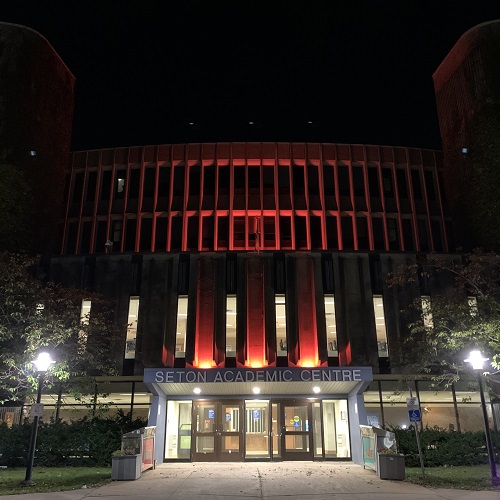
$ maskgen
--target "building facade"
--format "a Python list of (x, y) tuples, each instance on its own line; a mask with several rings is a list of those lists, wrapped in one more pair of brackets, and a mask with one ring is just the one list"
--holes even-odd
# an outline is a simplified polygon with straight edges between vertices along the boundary
[(462, 35), (433, 75), (438, 115), (445, 163), (444, 184), (449, 200), (447, 204), (455, 223), (458, 243), (461, 247), (470, 249), (477, 247), (494, 250), (499, 250), (500, 233), (497, 222), (500, 212), (497, 206), (500, 182), (500, 143), (499, 139), (500, 121), (499, 59), (500, 55), (500, 20), (494, 20), (474, 27)]
[[(442, 156), (438, 151), (361, 145), (284, 143), (223, 143), (170, 145), (74, 152), (68, 179), (69, 192), (60, 257), (50, 259), (49, 276), (55, 281), (103, 293), (115, 302), (116, 322), (129, 325), (114, 353), (123, 377), (137, 377), (138, 391), (123, 390), (129, 401), (138, 393), (136, 415), (150, 392), (149, 423), (158, 426), (157, 460), (243, 460), (350, 459), (360, 462), (359, 423), (373, 422), (402, 425), (403, 415), (386, 418), (391, 412), (386, 404), (396, 391), (394, 374), (402, 373), (400, 345), (407, 331), (407, 319), (399, 315), (421, 292), (417, 285), (398, 292), (387, 287), (387, 274), (428, 252), (447, 253), (453, 238), (441, 195)], [(443, 421), (460, 426), (451, 410), (456, 400), (440, 408)], [(392, 390), (381, 390), (382, 379)], [(370, 395), (367, 412), (364, 398)]]
[[(439, 151), (399, 147), (333, 143), (237, 142), (159, 145), (73, 152), (66, 173), (64, 198), (54, 194), (54, 203), (64, 199), (57, 251), (42, 260), (48, 278), (63, 285), (101, 293), (113, 302), (116, 323), (124, 325), (122, 337), (115, 342), (111, 364), (119, 367), (119, 377), (97, 378), (95, 393), (87, 402), (73, 400), (62, 391), (44, 394), (45, 417), (69, 419), (100, 411), (100, 406), (146, 418), (157, 428), (156, 460), (228, 461), (349, 459), (362, 463), (359, 424), (409, 425), (405, 399), (412, 393), (420, 398), (424, 425), (459, 430), (482, 429), (479, 396), (456, 384), (437, 396), (430, 381), (416, 377), (407, 382), (402, 349), (408, 330), (408, 309), (415, 300), (427, 301), (432, 292), (447, 286), (446, 275), (436, 276), (431, 285), (417, 280), (400, 290), (387, 285), (389, 274), (432, 253), (454, 261), (455, 239), (442, 179), (451, 169)], [(440, 119), (447, 114), (444, 77), (437, 84)], [(60, 67), (53, 71), (71, 92), (73, 80)], [(18, 418), (23, 411), (1, 408), (0, 419)], [(91, 300), (82, 301), (82, 317), (93, 310)], [(62, 133), (59, 154), (64, 155), (69, 139)], [(48, 127), (53, 131), (68, 124), (64, 119)], [(56, 168), (58, 184), (64, 180)], [(16, 145), (15, 136), (5, 142)]]
[(65, 175), (69, 156), (74, 104), (74, 90), (75, 78), (50, 44), (42, 35), (27, 27), (6, 23), (0, 23), (0, 163), (2, 181), (0, 194), (3, 219), (0, 225), (0, 250), (27, 250), (40, 253), (53, 253), (57, 245), (58, 224), (61, 218), (61, 203), (63, 198)]

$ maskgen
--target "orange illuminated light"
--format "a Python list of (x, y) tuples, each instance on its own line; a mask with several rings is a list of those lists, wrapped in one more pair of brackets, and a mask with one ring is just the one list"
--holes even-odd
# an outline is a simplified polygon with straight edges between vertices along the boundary
[(213, 363), (205, 362), (201, 363), (199, 366), (199, 368), (203, 369), (207, 369), (215, 367), (216, 365), (214, 361), (211, 362)]
[(306, 368), (310, 368), (319, 366), (319, 360), (317, 359), (307, 358), (305, 359), (300, 359), (297, 364), (298, 366)]

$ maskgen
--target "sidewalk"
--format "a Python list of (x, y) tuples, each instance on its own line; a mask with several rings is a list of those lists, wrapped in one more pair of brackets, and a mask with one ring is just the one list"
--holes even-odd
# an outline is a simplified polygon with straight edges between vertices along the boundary
[(0, 499), (45, 500), (81, 500), (85, 499), (114, 500), (122, 499), (159, 500), (229, 500), (241, 498), (247, 500), (263, 499), (270, 500), (325, 500), (329, 499), (348, 500), (429, 500), (435, 499), (458, 500), (500, 500), (500, 492), (430, 489), (400, 481), (380, 480), (374, 472), (349, 462), (320, 462), (246, 463), (185, 463), (163, 464), (145, 474), (137, 481), (116, 481), (96, 489), (80, 489), (75, 491), (4, 496)]

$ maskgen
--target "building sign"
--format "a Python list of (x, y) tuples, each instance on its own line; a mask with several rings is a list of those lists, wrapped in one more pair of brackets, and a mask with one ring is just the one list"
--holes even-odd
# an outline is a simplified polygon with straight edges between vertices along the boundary
[(336, 368), (328, 367), (326, 368), (274, 368), (252, 369), (209, 369), (205, 370), (164, 368), (160, 369), (145, 369), (144, 374), (144, 382), (167, 383), (219, 383), (242, 382), (359, 382), (373, 380), (371, 367), (354, 367)]
[(407, 399), (406, 397), (407, 407), (409, 411), (414, 410), (420, 410), (419, 399), (416, 397), (408, 397)]
[(42, 417), (43, 415), (44, 409), (44, 405), (41, 403), (35, 403), (31, 405), (30, 413), (30, 417)]

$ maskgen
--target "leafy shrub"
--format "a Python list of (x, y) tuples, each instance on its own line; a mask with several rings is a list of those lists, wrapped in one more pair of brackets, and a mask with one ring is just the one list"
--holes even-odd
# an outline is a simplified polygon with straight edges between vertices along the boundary
[[(145, 421), (138, 419), (133, 421), (125, 415), (119, 414), (115, 419), (96, 418), (85, 418), (71, 422), (41, 423), (38, 430), (35, 458), (35, 464), (39, 466), (110, 466), (112, 453), (120, 448), (122, 434), (146, 425)], [(5, 465), (9, 467), (26, 467), (30, 439), (32, 428), (31, 424), (20, 425), (9, 428), (5, 425), (0, 425), (0, 465)]]
[[(419, 433), (424, 461), (424, 465), (429, 467), (446, 466), (471, 466), (489, 463), (484, 432), (453, 432), (426, 428)], [(419, 467), (420, 465), (415, 433), (414, 429), (403, 429), (396, 427), (390, 430), (395, 432), (399, 450), (405, 457), (405, 464), (409, 467)], [(493, 446), (495, 450), (497, 463), (500, 459), (500, 432), (492, 431)]]

